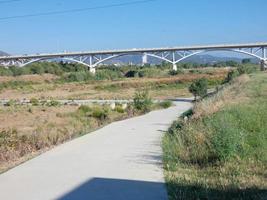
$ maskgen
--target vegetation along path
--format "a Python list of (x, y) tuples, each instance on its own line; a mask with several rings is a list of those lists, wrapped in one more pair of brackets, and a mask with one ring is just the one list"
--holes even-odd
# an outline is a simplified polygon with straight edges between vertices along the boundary
[(7, 199), (11, 200), (16, 199), (25, 200), (58, 199), (62, 200), (69, 199), (92, 199), (96, 200), (101, 199), (143, 199), (148, 200), (167, 199), (167, 194), (164, 183), (164, 179), (161, 159), (162, 157), (161, 142), (162, 134), (179, 115), (187, 110), (191, 107), (191, 103), (181, 101), (175, 103), (175, 106), (165, 110), (155, 111), (143, 116), (138, 117), (111, 124), (99, 130), (64, 144), (5, 173), (0, 176), (0, 199)]

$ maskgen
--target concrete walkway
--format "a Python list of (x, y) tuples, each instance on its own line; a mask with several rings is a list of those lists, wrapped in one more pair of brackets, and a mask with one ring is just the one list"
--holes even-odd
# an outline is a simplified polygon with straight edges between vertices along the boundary
[(67, 200), (127, 200), (163, 200), (167, 199), (167, 195), (164, 183), (162, 164), (162, 160), (161, 140), (163, 133), (177, 117), (192, 106), (189, 102), (176, 102), (176, 106), (165, 110), (155, 111), (143, 116), (130, 119), (119, 122), (113, 123), (95, 132), (59, 146), (1, 175), (0, 176), (0, 200), (48, 200), (52, 199)]

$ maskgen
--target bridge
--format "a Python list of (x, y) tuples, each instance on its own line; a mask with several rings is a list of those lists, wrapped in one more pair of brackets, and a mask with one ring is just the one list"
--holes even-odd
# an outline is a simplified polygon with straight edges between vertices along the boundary
[(213, 45), (191, 46), (180, 47), (162, 48), (129, 49), (121, 50), (87, 51), (89, 52), (75, 52), (53, 53), (42, 54), (5, 56), (0, 57), (0, 65), (8, 67), (13, 65), (22, 67), (32, 63), (47, 60), (61, 60), (78, 63), (87, 66), (89, 70), (93, 73), (95, 73), (97, 67), (107, 61), (119, 57), (127, 55), (142, 55), (142, 63), (144, 64), (148, 63), (148, 57), (152, 57), (173, 64), (173, 70), (177, 70), (177, 63), (182, 61), (195, 55), (201, 54), (206, 52), (219, 51), (229, 51), (238, 53), (246, 55), (257, 58), (261, 64), (261, 69), (264, 70), (267, 68), (267, 56), (266, 52), (267, 48), (267, 42), (265, 43), (234, 44)]

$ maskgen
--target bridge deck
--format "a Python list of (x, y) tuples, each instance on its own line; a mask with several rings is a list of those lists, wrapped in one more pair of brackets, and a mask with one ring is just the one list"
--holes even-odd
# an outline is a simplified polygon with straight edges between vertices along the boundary
[(229, 49), (248, 48), (267, 47), (267, 42), (263, 42), (265, 43), (260, 43), (238, 44), (230, 44), (212, 45), (190, 46), (173, 47), (159, 48), (142, 48), (138, 49), (134, 48), (135, 49), (114, 50), (93, 51), (79, 52), (75, 52), (53, 53), (48, 53), (29, 55), (24, 55), (4, 56), (0, 57), (0, 60), (5, 60), (24, 59), (28, 59), (49, 58), (56, 58), (60, 57), (77, 56), (101, 55), (114, 54), (119, 54), (138, 53), (153, 52), (174, 51), (181, 51), (200, 50), (204, 50), (211, 49), (209, 50), (222, 49)]

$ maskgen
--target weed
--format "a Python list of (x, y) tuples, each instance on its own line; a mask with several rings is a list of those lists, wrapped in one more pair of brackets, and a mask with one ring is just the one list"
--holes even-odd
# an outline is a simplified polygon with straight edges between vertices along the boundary
[(167, 100), (159, 103), (160, 107), (164, 108), (165, 109), (171, 107), (173, 105), (172, 101), (169, 101)]
[(123, 107), (120, 105), (116, 105), (115, 110), (116, 112), (120, 113), (124, 113), (125, 112), (125, 108), (124, 110)]
[(35, 98), (31, 98), (30, 101), (30, 103), (34, 106), (38, 106), (39, 104), (39, 100)]
[(142, 91), (140, 92), (136, 92), (134, 99), (134, 108), (139, 111), (145, 112), (149, 112), (151, 110), (152, 102), (151, 97), (150, 99), (148, 91)]

